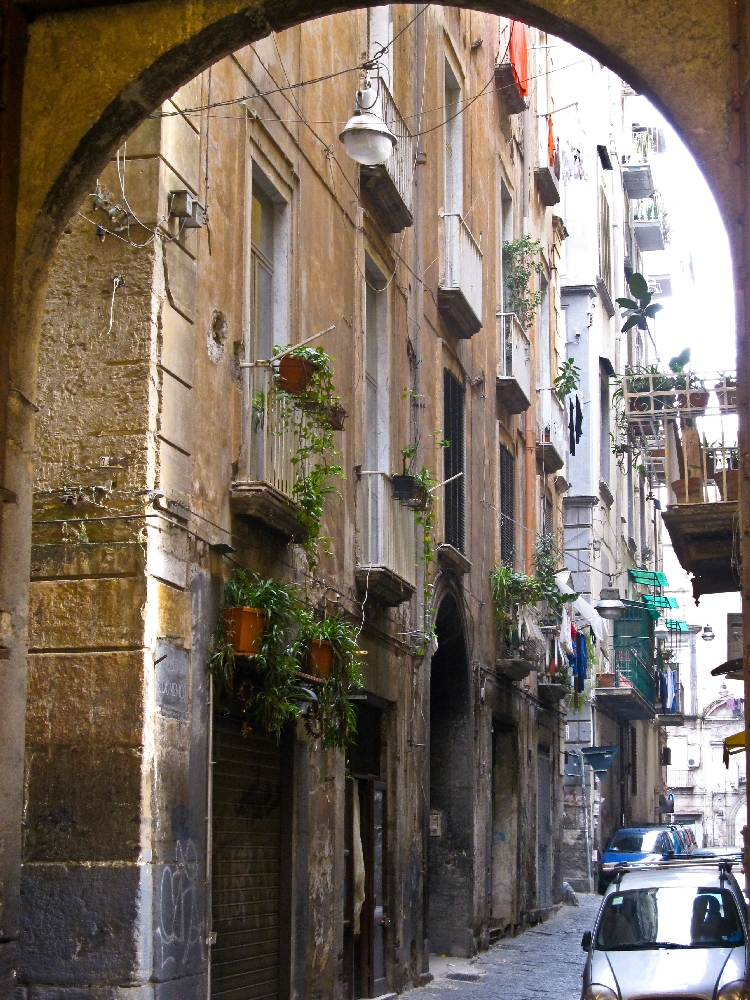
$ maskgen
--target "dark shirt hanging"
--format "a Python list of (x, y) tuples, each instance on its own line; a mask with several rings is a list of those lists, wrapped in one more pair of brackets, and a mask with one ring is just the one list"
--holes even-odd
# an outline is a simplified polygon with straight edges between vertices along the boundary
[(583, 414), (578, 395), (576, 395), (575, 406), (575, 427), (576, 443), (579, 442), (582, 435), (583, 425)]
[(569, 448), (571, 455), (575, 456), (576, 450), (576, 434), (574, 410), (574, 405), (572, 399), (570, 399), (569, 408)]

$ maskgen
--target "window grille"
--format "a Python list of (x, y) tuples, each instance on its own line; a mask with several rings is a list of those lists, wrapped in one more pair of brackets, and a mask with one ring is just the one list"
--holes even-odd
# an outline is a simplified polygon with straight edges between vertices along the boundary
[(444, 541), (463, 553), (465, 545), (465, 524), (464, 520), (465, 498), (465, 476), (458, 473), (464, 473), (464, 389), (458, 381), (448, 370), (444, 370), (444, 426), (443, 433), (448, 445), (444, 450), (444, 480), (453, 479), (443, 487), (444, 499)]

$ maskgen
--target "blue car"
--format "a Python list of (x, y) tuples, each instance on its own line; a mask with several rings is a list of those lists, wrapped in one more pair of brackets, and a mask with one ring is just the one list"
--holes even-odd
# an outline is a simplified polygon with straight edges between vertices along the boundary
[(602, 855), (598, 877), (598, 892), (604, 894), (614, 878), (614, 869), (623, 863), (642, 862), (656, 862), (690, 854), (696, 845), (692, 832), (689, 828), (669, 827), (640, 827), (620, 829), (614, 834)]

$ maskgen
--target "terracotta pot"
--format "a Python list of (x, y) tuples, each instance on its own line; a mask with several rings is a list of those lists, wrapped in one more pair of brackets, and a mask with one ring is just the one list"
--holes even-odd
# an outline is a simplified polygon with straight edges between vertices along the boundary
[[(738, 492), (739, 472), (736, 470), (727, 470), (725, 473), (720, 470), (715, 473), (715, 481), (723, 501), (734, 501), (738, 500)], [(724, 475), (726, 475), (726, 497), (724, 494)]]
[(333, 647), (329, 640), (321, 639), (312, 639), (310, 644), (309, 657), (311, 669), (314, 675), (323, 679), (327, 679), (330, 675), (333, 661)]
[(687, 501), (685, 495), (685, 482), (684, 478), (676, 480), (671, 483), (671, 487), (675, 495), (677, 504), (694, 503), (702, 503), (704, 499), (703, 492), (703, 483), (701, 477), (689, 477), (688, 482), (688, 494)]
[(721, 407), (735, 408), (737, 404), (737, 398), (736, 385), (733, 379), (727, 378), (725, 386), (721, 381), (716, 383), (714, 387), (717, 392), (719, 403)]
[(311, 361), (290, 354), (286, 354), (279, 363), (277, 387), (290, 394), (301, 394), (306, 390), (311, 376), (315, 367)]
[(689, 415), (691, 411), (699, 415), (703, 413), (708, 405), (709, 397), (709, 392), (705, 391), (693, 391), (689, 393), (679, 393), (676, 397), (676, 403), (678, 407), (685, 410)]
[(226, 627), (226, 641), (231, 644), (236, 655), (252, 657), (257, 655), (261, 649), (266, 615), (264, 610), (249, 607), (223, 609), (222, 614)]
[(326, 421), (332, 430), (337, 431), (344, 431), (344, 421), (347, 415), (347, 411), (342, 406), (331, 406), (325, 408), (324, 413)]
[(615, 685), (615, 673), (598, 673), (596, 676), (596, 686), (602, 688), (613, 688)]

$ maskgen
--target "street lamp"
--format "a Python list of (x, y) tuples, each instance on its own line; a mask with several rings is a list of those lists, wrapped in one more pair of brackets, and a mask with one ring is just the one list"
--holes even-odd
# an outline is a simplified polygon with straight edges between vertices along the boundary
[(715, 634), (712, 629), (710, 624), (707, 624), (704, 628), (701, 634), (701, 638), (705, 641), (709, 642), (714, 640)]
[(613, 588), (602, 588), (600, 592), (600, 600), (595, 604), (595, 609), (601, 617), (610, 620), (616, 620), (622, 618), (626, 609), (624, 603), (620, 600), (619, 591)]
[(397, 138), (378, 115), (372, 110), (376, 104), (378, 95), (371, 87), (369, 73), (365, 79), (364, 89), (357, 91), (355, 113), (349, 120), (339, 136), (349, 157), (361, 164), (368, 166), (374, 166), (382, 164), (389, 158), (397, 142)]

